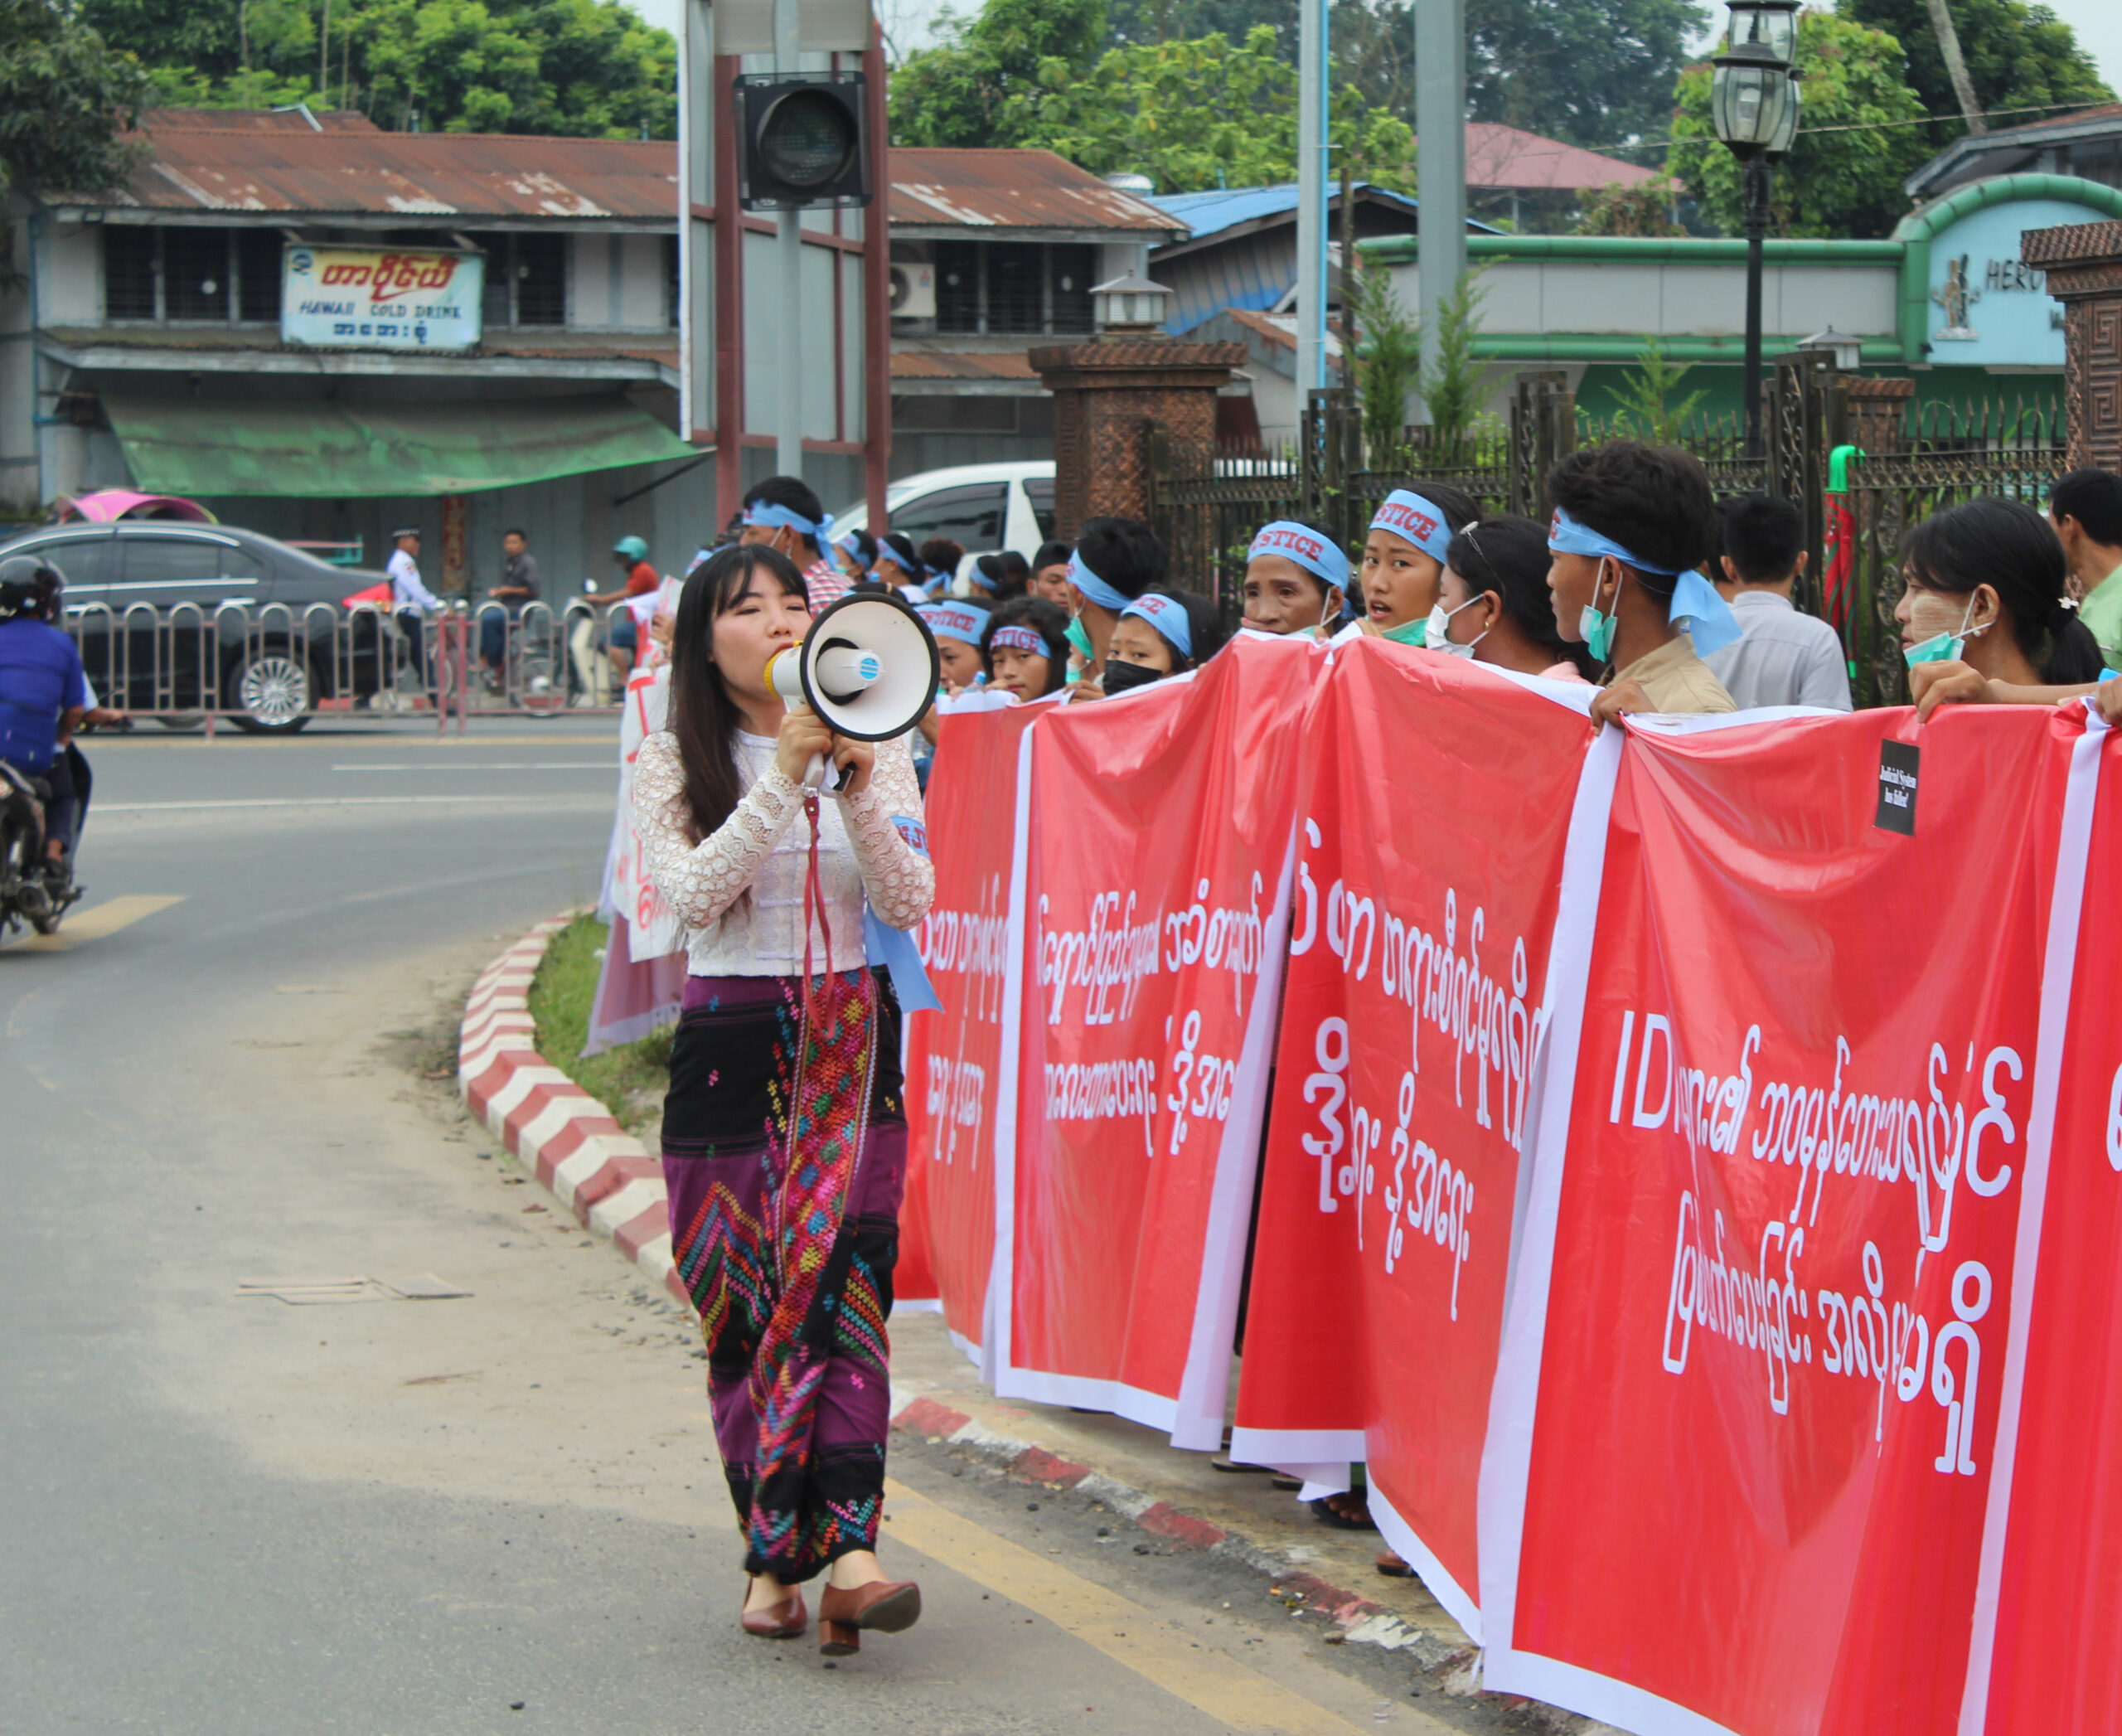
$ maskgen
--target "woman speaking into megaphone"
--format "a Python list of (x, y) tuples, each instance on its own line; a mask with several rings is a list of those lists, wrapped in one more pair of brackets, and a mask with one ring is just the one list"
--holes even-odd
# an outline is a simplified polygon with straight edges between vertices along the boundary
[[(908, 930), (926, 915), (935, 890), (914, 768), (903, 739), (869, 741), (836, 731), (821, 710), (783, 701), (768, 672), (776, 653), (831, 649), (828, 672), (847, 662), (838, 633), (817, 647), (802, 575), (778, 551), (753, 545), (716, 552), (685, 583), (673, 628), (668, 730), (646, 737), (636, 763), (632, 793), (645, 869), (686, 929), (689, 977), (671, 1059), (662, 1148), (675, 1261), (701, 1317), (716, 1435), (746, 1549), (743, 1631), (762, 1638), (798, 1638), (808, 1624), (802, 1583), (825, 1573), (819, 1610), (821, 1649), (830, 1656), (857, 1651), (861, 1632), (903, 1632), (921, 1612), (918, 1586), (888, 1580), (874, 1554), (889, 1423), (885, 1336), (908, 1148), (899, 1062), (899, 1001), (879, 964), (899, 970)], [(845, 784), (823, 793), (807, 783), (814, 758), (836, 768)], [(876, 702), (850, 716), (825, 699), (845, 729), (876, 721)], [(897, 661), (886, 644), (871, 684), (886, 689), (884, 665)], [(823, 634), (850, 605), (841, 603), (820, 624)], [(933, 669), (918, 676), (926, 706)]]

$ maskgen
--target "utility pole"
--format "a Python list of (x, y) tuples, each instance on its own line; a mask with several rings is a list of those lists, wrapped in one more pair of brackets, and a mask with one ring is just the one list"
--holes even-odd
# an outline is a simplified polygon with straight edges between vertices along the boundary
[[(786, 207), (777, 212), (777, 247), (779, 271), (778, 414), (776, 429), (776, 471), (782, 475), (802, 475), (802, 211)], [(773, 32), (775, 72), (785, 74), (798, 71), (799, 17), (797, 0), (773, 0)], [(741, 221), (740, 214), (732, 211), (729, 219)]]
[(1311, 392), (1325, 386), (1325, 255), (1326, 251), (1325, 197), (1326, 74), (1329, 46), (1325, 0), (1300, 0), (1300, 104), (1298, 151), (1296, 392), (1301, 422)]
[(1421, 366), (1426, 381), (1436, 366), (1443, 311), (1466, 273), (1465, 56), (1465, 0), (1415, 0)]
[(1965, 122), (1971, 134), (1982, 135), (1988, 131), (1985, 116), (1978, 104), (1946, 0), (1926, 0), (1927, 11)]

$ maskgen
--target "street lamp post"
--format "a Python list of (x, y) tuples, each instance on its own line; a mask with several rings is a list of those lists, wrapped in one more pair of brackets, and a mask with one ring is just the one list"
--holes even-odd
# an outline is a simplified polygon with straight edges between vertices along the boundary
[(1747, 456), (1758, 460), (1762, 455), (1759, 384), (1761, 342), (1761, 287), (1770, 188), (1769, 158), (1785, 154), (1795, 138), (1797, 119), (1797, 85), (1790, 70), (1799, 0), (1729, 0), (1730, 25), (1726, 51), (1713, 61), (1712, 116), (1715, 132), (1742, 165), (1747, 254), (1744, 387)]

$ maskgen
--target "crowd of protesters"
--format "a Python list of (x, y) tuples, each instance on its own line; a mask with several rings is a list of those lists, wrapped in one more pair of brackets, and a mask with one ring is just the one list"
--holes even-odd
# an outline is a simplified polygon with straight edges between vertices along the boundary
[[(770, 1639), (806, 1632), (805, 1583), (823, 1574), (819, 1630), (828, 1653), (857, 1650), (862, 1632), (900, 1632), (919, 1616), (919, 1588), (887, 1578), (874, 1552), (886, 1438), (884, 1341), (906, 1153), (894, 950), (933, 899), (923, 791), (942, 713), (972, 695), (980, 706), (1105, 702), (1214, 659), (1231, 635), (1214, 601), (1173, 582), (1166, 549), (1146, 525), (1097, 516), (1033, 556), (835, 527), (807, 483), (783, 476), (761, 482), (649, 628), (669, 670), (668, 726), (643, 741), (632, 785), (643, 863), (686, 929), (689, 973), (663, 1125), (677, 1269), (688, 1275), (706, 1333), (716, 1432), (748, 1548), (743, 1630)], [(1395, 490), (1377, 507), (1354, 560), (1329, 526), (1292, 517), (1261, 526), (1248, 546), (1238, 632), (1345, 644), (1359, 636), (1481, 665), (1509, 681), (1585, 691), (1601, 727), (1628, 715), (1849, 710), (1851, 669), (1836, 631), (1795, 604), (1808, 560), (1797, 510), (1759, 493), (1717, 502), (1701, 463), (1679, 450), (1620, 440), (1572, 452), (1547, 478), (1548, 521), (1494, 513), (1441, 482)], [(1921, 716), (1949, 703), (2080, 703), (2122, 721), (2122, 478), (2081, 469), (2057, 482), (2046, 516), (2023, 502), (1984, 497), (1932, 513), (1907, 536), (1896, 617)], [(897, 597), (921, 614), (937, 647), (937, 701), (906, 736), (874, 744), (848, 739), (775, 695), (767, 666), (838, 598), (866, 593)], [(1368, 1526), (1362, 1495), (1330, 1489), (1311, 1505), (1325, 1524)], [(631, 596), (644, 589), (642, 550), (615, 550)], [(838, 803), (811, 794), (818, 760), (838, 768)]]

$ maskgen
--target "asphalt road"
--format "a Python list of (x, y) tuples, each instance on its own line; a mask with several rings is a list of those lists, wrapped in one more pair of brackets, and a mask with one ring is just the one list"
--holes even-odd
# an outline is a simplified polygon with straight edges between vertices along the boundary
[[(0, 948), (0, 1732), (191, 1733), (732, 1732), (816, 1726), (928, 1733), (1436, 1729), (1386, 1661), (1329, 1654), (1238, 1568), (1118, 1551), (1086, 1501), (1030, 1508), (1020, 1490), (936, 1451), (896, 1455), (885, 1564), (924, 1583), (925, 1620), (834, 1670), (811, 1646), (746, 1641), (734, 1631), (739, 1559), (709, 1428), (694, 1332), (608, 1249), (540, 1207), (453, 1104), (448, 1007), (484, 963), (534, 920), (593, 895), (610, 827), (613, 754), (608, 724), (492, 722), (441, 742), (414, 726), (320, 727), (292, 742), (161, 735), (91, 743), (97, 796), (80, 862), (89, 893), (55, 945)], [(241, 1282), (429, 1275), (470, 1292), (465, 1298), (303, 1306), (240, 1293)]]

